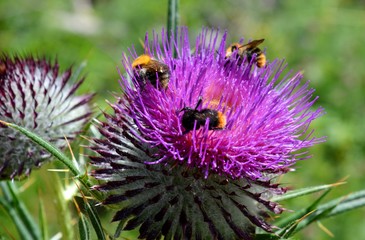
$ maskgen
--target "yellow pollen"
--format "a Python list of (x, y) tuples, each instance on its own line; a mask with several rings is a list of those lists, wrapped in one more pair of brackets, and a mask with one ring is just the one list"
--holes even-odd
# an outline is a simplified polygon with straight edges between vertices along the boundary
[(222, 113), (218, 111), (218, 124), (217, 128), (222, 129), (226, 126), (226, 116)]
[(152, 59), (151, 56), (147, 55), (148, 54), (144, 54), (142, 55), (141, 55), (134, 60), (132, 64), (132, 68), (136, 68), (138, 66), (145, 65), (149, 63)]

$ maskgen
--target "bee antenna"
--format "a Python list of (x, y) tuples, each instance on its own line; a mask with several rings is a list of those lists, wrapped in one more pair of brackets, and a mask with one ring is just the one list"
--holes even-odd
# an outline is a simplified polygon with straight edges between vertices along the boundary
[(202, 103), (202, 96), (200, 96), (195, 108), (196, 111), (197, 109)]
[(184, 102), (184, 107), (180, 110), (178, 111), (181, 112), (187, 110), (187, 108)]

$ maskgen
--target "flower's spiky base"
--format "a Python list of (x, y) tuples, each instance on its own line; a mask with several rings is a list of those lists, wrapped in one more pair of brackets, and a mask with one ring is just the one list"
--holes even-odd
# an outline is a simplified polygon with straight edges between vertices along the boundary
[(94, 186), (95, 190), (104, 191), (109, 195), (102, 204), (119, 204), (123, 208), (115, 214), (113, 221), (121, 221), (124, 226), (123, 230), (130, 230), (140, 226), (140, 239), (158, 239), (163, 236), (167, 239), (250, 239), (256, 225), (270, 232), (273, 228), (259, 216), (259, 212), (268, 210), (279, 214), (282, 210), (277, 204), (266, 200), (273, 192), (280, 193), (285, 190), (276, 185), (269, 182), (254, 182), (243, 179), (232, 180), (212, 173), (207, 179), (198, 171), (182, 165), (162, 164), (147, 165), (144, 161), (152, 161), (153, 149), (138, 141), (124, 131), (126, 123), (110, 116), (106, 115), (108, 122), (102, 124), (98, 130), (109, 140), (95, 140), (95, 146), (91, 148), (102, 156), (98, 157), (91, 157), (93, 164), (98, 167), (92, 174), (96, 179), (108, 180), (105, 184)]
[[(89, 118), (91, 114), (88, 104), (93, 95), (75, 96), (73, 95), (83, 81), (83, 79), (74, 83), (70, 83), (71, 76), (71, 68), (63, 73), (59, 74), (59, 67), (57, 63), (53, 64), (43, 58), (38, 60), (31, 57), (24, 58), (18, 57), (11, 58), (5, 55), (0, 60), (0, 119), (7, 122), (13, 123), (26, 128), (58, 147), (62, 147), (66, 145), (65, 137), (71, 141), (81, 131), (83, 126)], [(19, 179), (25, 175), (29, 175), (33, 167), (38, 167), (43, 163), (48, 160), (50, 155), (22, 134), (12, 129), (0, 125), (0, 179), (13, 179), (17, 176)]]

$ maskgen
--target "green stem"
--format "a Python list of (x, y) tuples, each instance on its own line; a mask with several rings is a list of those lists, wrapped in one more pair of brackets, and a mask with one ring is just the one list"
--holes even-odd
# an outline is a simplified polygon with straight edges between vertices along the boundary
[(39, 199), (39, 219), (40, 229), (42, 237), (43, 240), (49, 239), (49, 236), (47, 227), (48, 227), (46, 218), (46, 214), (44, 204), (42, 199)]
[(31, 215), (19, 197), (18, 199), (17, 190), (15, 184), (8, 181), (6, 182), (0, 182), (0, 184), (3, 194), (3, 198), (0, 198), (0, 203), (6, 210), (11, 217), (15, 224), (22, 239), (41, 239), (41, 235), (38, 227), (35, 222), (35, 220), (31, 218)]
[(172, 52), (174, 57), (176, 57), (176, 52), (174, 47), (172, 41), (177, 41), (177, 36), (179, 20), (179, 12), (178, 14), (179, 8), (179, 0), (169, 0), (168, 3), (168, 11), (167, 30), (168, 34), (170, 43), (171, 49)]

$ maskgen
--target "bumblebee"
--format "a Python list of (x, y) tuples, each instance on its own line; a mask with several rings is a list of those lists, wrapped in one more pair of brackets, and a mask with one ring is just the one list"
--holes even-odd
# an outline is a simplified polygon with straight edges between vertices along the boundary
[(248, 62), (251, 62), (253, 55), (256, 54), (255, 62), (257, 67), (261, 68), (265, 66), (266, 64), (266, 58), (265, 54), (261, 51), (262, 50), (256, 46), (260, 45), (264, 40), (265, 39), (258, 39), (260, 40), (255, 40), (244, 45), (242, 45), (238, 43), (234, 43), (232, 44), (227, 48), (225, 58), (230, 58), (235, 51), (237, 51), (237, 57), (239, 58), (238, 63), (239, 65), (242, 64), (243, 60), (245, 56), (246, 55)]
[(164, 89), (166, 89), (168, 85), (170, 76), (170, 71), (169, 67), (165, 64), (157, 60), (146, 54), (143, 54), (137, 58), (133, 61), (132, 66), (135, 75), (137, 79), (140, 79), (145, 84), (147, 80), (150, 81), (153, 86), (157, 88), (157, 82), (159, 82), (159, 86), (160, 86)]
[(189, 131), (193, 130), (195, 122), (196, 122), (196, 129), (197, 131), (200, 127), (205, 125), (207, 119), (209, 119), (209, 130), (219, 130), (223, 129), (226, 125), (226, 118), (224, 114), (223, 113), (216, 110), (211, 109), (207, 109), (197, 110), (198, 108), (202, 103), (202, 99), (200, 98), (194, 109), (193, 109), (189, 107), (185, 107), (179, 112), (183, 111), (184, 113), (182, 117), (182, 125), (185, 129), (185, 130), (184, 134), (189, 132)]

